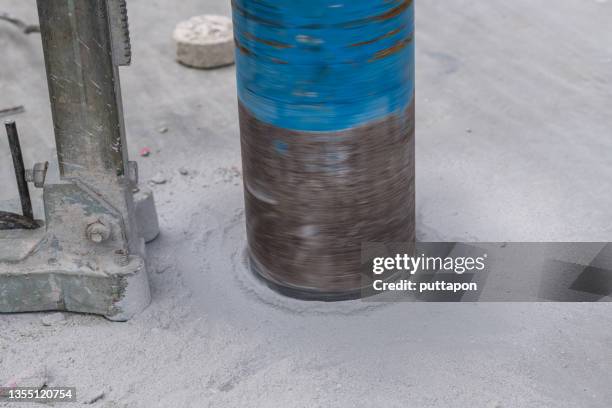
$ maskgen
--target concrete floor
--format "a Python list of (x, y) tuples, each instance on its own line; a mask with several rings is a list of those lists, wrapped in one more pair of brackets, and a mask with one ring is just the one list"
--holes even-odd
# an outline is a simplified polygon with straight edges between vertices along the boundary
[[(47, 369), (50, 385), (76, 385), (83, 396), (104, 392), (100, 407), (201, 407), (205, 406), (328, 407), (609, 407), (612, 400), (612, 307), (607, 304), (410, 304), (375, 305), (353, 302), (333, 305), (296, 302), (275, 295), (253, 281), (243, 266), (244, 224), (234, 73), (233, 67), (210, 71), (191, 70), (174, 63), (171, 33), (177, 21), (201, 13), (230, 14), (229, 0), (129, 1), (134, 54), (133, 66), (121, 70), (131, 157), (145, 146), (154, 150), (150, 158), (138, 158), (144, 180), (162, 170), (169, 183), (155, 187), (163, 235), (150, 246), (154, 303), (139, 317), (126, 324), (112, 324), (98, 317), (73, 315), (49, 327), (41, 325), (39, 314), (0, 316), (0, 384), (32, 366)], [(612, 241), (612, 172), (612, 29), (612, 3), (605, 1), (491, 1), (437, 0), (417, 3), (417, 198), (419, 238), (426, 240), (511, 241)], [(23, 104), (28, 112), (17, 116), (27, 162), (48, 159), (53, 153), (52, 129), (39, 35), (27, 36), (0, 22), (0, 46), (4, 62), (0, 70), (0, 108)], [(3, 201), (16, 196), (7, 145), (0, 142), (0, 194)], [(0, 8), (31, 22), (36, 20), (34, 0), (4, 0)], [(190, 171), (189, 177), (177, 173), (182, 166)], [(170, 128), (164, 135), (156, 131), (161, 125)]]

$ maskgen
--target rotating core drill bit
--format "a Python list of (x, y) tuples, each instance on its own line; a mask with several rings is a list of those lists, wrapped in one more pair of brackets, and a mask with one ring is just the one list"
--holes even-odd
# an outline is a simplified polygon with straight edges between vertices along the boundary
[(293, 297), (321, 300), (340, 300), (359, 297), (364, 283), (361, 271), (361, 245), (367, 242), (414, 242), (414, 6), (412, 0), (373, 1), (369, 0), (297, 2), (293, 0), (233, 0), (233, 9), (237, 55), (237, 72), (249, 255), (252, 270), (272, 287)]

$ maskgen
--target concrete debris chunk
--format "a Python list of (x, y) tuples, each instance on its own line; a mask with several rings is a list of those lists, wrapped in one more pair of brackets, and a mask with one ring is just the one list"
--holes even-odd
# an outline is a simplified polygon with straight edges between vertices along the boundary
[(41, 318), (41, 322), (43, 326), (51, 326), (63, 323), (66, 319), (65, 315), (62, 313), (48, 313), (50, 314), (46, 314)]
[(103, 390), (99, 390), (94, 392), (87, 395), (83, 401), (83, 404), (88, 405), (93, 404), (101, 400), (105, 397), (105, 393)]
[(27, 370), (15, 376), (8, 381), (3, 387), (8, 388), (27, 388), (42, 389), (48, 382), (48, 373), (47, 368), (43, 366)]
[(160, 184), (165, 184), (167, 181), (166, 177), (161, 173), (157, 173), (151, 180), (152, 183), (155, 184), (162, 185)]
[(227, 17), (215, 15), (200, 15), (178, 24), (174, 32), (173, 37), (177, 44), (177, 60), (181, 63), (188, 66), (198, 68), (213, 68), (233, 64), (234, 62), (234, 49), (232, 20)]

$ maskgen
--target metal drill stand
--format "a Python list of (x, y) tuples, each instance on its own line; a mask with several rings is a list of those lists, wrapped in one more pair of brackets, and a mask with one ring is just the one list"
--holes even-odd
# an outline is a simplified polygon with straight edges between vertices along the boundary
[[(58, 310), (100, 314), (112, 320), (126, 321), (146, 307), (151, 300), (146, 269), (144, 242), (155, 238), (158, 233), (157, 217), (151, 191), (138, 188), (137, 163), (128, 161), (121, 100), (118, 67), (130, 64), (131, 53), (125, 0), (37, 0), (57, 149), (57, 162), (36, 164), (32, 170), (24, 170), (15, 123), (6, 124), (22, 203), (22, 215), (0, 212), (0, 313)], [(34, 220), (29, 196), (27, 180), (43, 190), (44, 220)]]

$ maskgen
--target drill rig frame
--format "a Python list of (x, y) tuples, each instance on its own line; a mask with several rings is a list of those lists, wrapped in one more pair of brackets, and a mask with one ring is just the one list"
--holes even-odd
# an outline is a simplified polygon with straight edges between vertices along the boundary
[[(29, 193), (22, 188), (24, 179), (43, 189), (44, 220), (34, 220), (30, 211), (18, 216), (3, 213), (6, 222), (0, 222), (0, 312), (5, 313), (60, 310), (98, 314), (117, 321), (128, 320), (149, 305), (150, 295), (146, 264), (145, 243), (155, 238), (159, 231), (152, 191), (138, 186), (137, 164), (128, 160), (118, 67), (130, 64), (131, 54), (126, 4), (125, 0), (37, 0), (39, 17), (57, 149), (57, 160), (35, 164), (32, 170), (22, 170), (15, 166), (22, 204), (29, 199)], [(13, 122), (7, 122), (14, 162), (23, 162), (20, 150), (15, 152), (16, 128)]]

